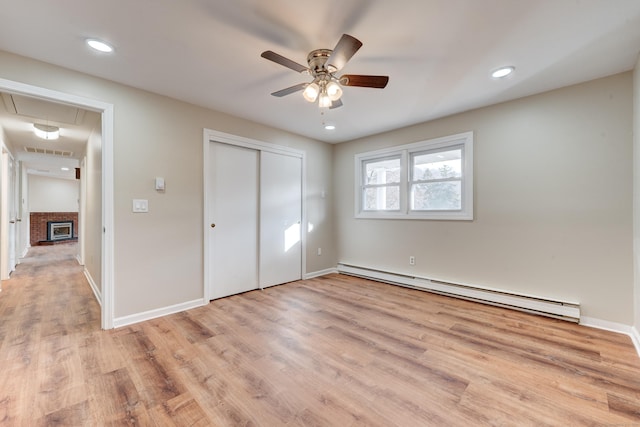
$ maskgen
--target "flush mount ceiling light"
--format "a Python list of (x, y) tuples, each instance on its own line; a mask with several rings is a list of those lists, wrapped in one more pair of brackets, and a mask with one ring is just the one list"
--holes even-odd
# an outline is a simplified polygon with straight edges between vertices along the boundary
[(95, 39), (87, 39), (86, 42), (90, 47), (97, 51), (105, 53), (109, 53), (113, 51), (113, 47), (110, 45), (102, 41)]
[(336, 129), (336, 126), (334, 124), (328, 123), (326, 124), (324, 124), (324, 129), (327, 130), (331, 131)]
[(49, 140), (55, 140), (59, 138), (59, 127), (55, 126), (40, 124), (35, 123), (34, 125), (34, 131), (35, 135), (42, 139)]
[(514, 66), (506, 66), (497, 69), (492, 72), (491, 75), (492, 77), (497, 79), (506, 77), (514, 72), (515, 68)]

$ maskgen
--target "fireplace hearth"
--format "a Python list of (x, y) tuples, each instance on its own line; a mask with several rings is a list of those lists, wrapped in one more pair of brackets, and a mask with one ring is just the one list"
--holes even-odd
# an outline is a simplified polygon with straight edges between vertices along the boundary
[(51, 221), (47, 222), (47, 241), (53, 242), (57, 241), (73, 239), (74, 234), (73, 225), (73, 220), (67, 221)]

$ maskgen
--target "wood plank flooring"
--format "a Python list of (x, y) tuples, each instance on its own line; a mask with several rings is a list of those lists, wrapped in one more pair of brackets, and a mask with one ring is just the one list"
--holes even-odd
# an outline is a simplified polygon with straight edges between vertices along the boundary
[(74, 245), (35, 247), (0, 292), (0, 426), (122, 426), (513, 426), (640, 426), (640, 360), (627, 336), (591, 329), (573, 324), (336, 274), (216, 300), (205, 307), (110, 331), (99, 331), (99, 308), (74, 257)]

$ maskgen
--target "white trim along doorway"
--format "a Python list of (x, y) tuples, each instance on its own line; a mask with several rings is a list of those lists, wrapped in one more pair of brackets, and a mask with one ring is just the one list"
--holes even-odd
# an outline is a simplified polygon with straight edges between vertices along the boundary
[(112, 329), (114, 325), (114, 267), (113, 263), (114, 257), (114, 249), (113, 245), (114, 237), (114, 194), (113, 147), (114, 105), (109, 103), (66, 93), (4, 79), (0, 79), (0, 91), (15, 94), (33, 97), (57, 103), (65, 104), (101, 113), (102, 133), (102, 224), (101, 295), (99, 299), (101, 307), (101, 329)]
[[(302, 279), (306, 270), (306, 178), (306, 152), (299, 150), (204, 128), (203, 142), (204, 180), (204, 291), (205, 301), (246, 290), (256, 289), (288, 281)], [(296, 249), (300, 251), (297, 258), (289, 253), (280, 258), (283, 266), (297, 263), (297, 273), (281, 276), (265, 269), (265, 262), (271, 265), (278, 260), (271, 258), (277, 251), (265, 247), (265, 239), (271, 244), (284, 233), (279, 233), (278, 237), (269, 236), (260, 227), (269, 227), (268, 223), (264, 220), (266, 206), (264, 201), (258, 200), (256, 207), (251, 201), (243, 205), (243, 210), (249, 209), (256, 212), (258, 222), (256, 226), (251, 225), (251, 230), (256, 229), (253, 233), (257, 235), (257, 243), (249, 245), (244, 253), (251, 257), (248, 264), (255, 264), (256, 270), (242, 271), (243, 275), (248, 277), (241, 279), (247, 283), (231, 290), (224, 291), (214, 288), (213, 283), (220, 272), (215, 270), (216, 266), (215, 246), (214, 241), (217, 232), (222, 230), (211, 228), (216, 221), (215, 217), (219, 212), (215, 204), (219, 196), (216, 192), (216, 174), (215, 155), (220, 146), (228, 146), (230, 150), (239, 154), (240, 158), (253, 159), (252, 155), (244, 156), (243, 151), (257, 151), (257, 164), (259, 170), (262, 160), (272, 165), (272, 157), (280, 158), (285, 163), (278, 163), (277, 169), (285, 169), (287, 164), (293, 170), (298, 169), (299, 188), (294, 186), (292, 192), (299, 195), (298, 219), (281, 221), (286, 230), (300, 230), (296, 234), (300, 238)], [(257, 173), (251, 172), (254, 178), (241, 174), (237, 176), (252, 187), (250, 181), (254, 179), (260, 193), (260, 181), (265, 181), (264, 177), (260, 178), (260, 169)], [(278, 183), (270, 182), (266, 185), (275, 185), (281, 188), (284, 181), (277, 177), (278, 173), (271, 171), (269, 181), (276, 179)], [(292, 243), (277, 242), (276, 245), (284, 244), (287, 252)], [(287, 268), (276, 268), (281, 272)], [(269, 257), (264, 256), (268, 252)]]

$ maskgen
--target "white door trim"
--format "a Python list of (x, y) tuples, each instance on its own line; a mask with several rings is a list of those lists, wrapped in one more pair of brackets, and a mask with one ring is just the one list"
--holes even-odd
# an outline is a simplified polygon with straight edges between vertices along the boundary
[(113, 321), (114, 315), (114, 285), (113, 281), (114, 273), (114, 249), (113, 245), (114, 237), (114, 196), (113, 145), (114, 105), (106, 102), (17, 82), (4, 79), (0, 79), (0, 91), (35, 97), (47, 100), (76, 106), (85, 109), (101, 113), (102, 117), (102, 220), (103, 228), (102, 251), (102, 288), (101, 325), (103, 329), (110, 329), (114, 327)]
[(203, 191), (204, 209), (203, 220), (203, 228), (205, 235), (203, 239), (204, 243), (203, 253), (204, 273), (204, 279), (203, 290), (205, 301), (211, 300), (212, 292), (210, 288), (211, 268), (209, 264), (209, 258), (211, 251), (209, 240), (205, 234), (209, 232), (210, 226), (209, 219), (211, 214), (208, 207), (210, 202), (209, 198), (210, 184), (207, 179), (211, 169), (209, 162), (210, 154), (210, 144), (214, 142), (223, 143), (252, 149), (297, 157), (301, 158), (302, 166), (302, 218), (301, 237), (302, 257), (301, 264), (302, 277), (304, 278), (306, 274), (306, 235), (308, 229), (306, 211), (306, 155), (305, 151), (289, 147), (252, 139), (205, 128), (203, 132)]

